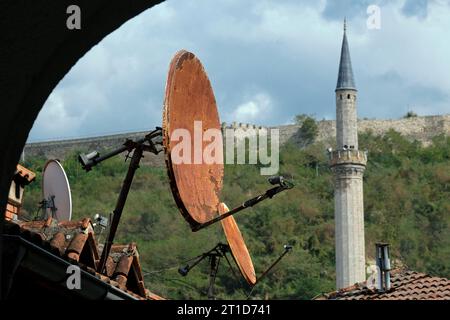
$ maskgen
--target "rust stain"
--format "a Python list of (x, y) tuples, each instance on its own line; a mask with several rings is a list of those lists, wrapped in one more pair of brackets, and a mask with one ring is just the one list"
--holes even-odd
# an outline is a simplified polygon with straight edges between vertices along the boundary
[(194, 59), (195, 57), (195, 55), (187, 51), (183, 50), (182, 50), (178, 52), (175, 57), (176, 59), (176, 69), (180, 70), (183, 69), (183, 65), (184, 61)]

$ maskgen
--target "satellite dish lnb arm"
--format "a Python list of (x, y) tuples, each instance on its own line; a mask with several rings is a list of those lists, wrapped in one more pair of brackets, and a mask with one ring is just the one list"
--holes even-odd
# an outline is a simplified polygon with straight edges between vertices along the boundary
[[(128, 138), (122, 146), (103, 155), (96, 151), (94, 151), (88, 154), (80, 154), (78, 159), (81, 164), (83, 169), (88, 172), (96, 165), (119, 154), (126, 151), (130, 152), (135, 149), (139, 146), (142, 146), (144, 151), (148, 151), (156, 154), (162, 151), (162, 149), (158, 147), (163, 144), (161, 140), (162, 135), (162, 129), (158, 127), (146, 135), (145, 137), (135, 141)], [(144, 144), (148, 141), (148, 145)]]
[(122, 146), (101, 156), (99, 152), (95, 151), (92, 152), (88, 154), (80, 154), (78, 158), (78, 159), (81, 164), (83, 169), (88, 172), (89, 171), (95, 166), (100, 163), (121, 153), (125, 151), (130, 151), (134, 148), (132, 146), (131, 148), (127, 142)]
[(251, 207), (266, 199), (270, 199), (280, 192), (293, 188), (294, 184), (286, 180), (282, 176), (269, 178), (269, 182), (272, 184), (278, 184), (277, 186), (272, 188), (268, 190), (263, 194), (257, 196), (244, 202), (244, 203), (237, 207), (213, 219), (202, 224), (199, 224), (191, 229), (194, 231), (197, 231), (213, 224), (222, 220), (243, 210)]

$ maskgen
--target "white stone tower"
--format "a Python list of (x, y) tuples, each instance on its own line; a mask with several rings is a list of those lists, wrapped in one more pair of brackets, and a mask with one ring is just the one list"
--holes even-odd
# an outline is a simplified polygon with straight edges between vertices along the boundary
[(336, 284), (338, 289), (344, 288), (365, 280), (365, 256), (363, 192), (363, 175), (367, 160), (366, 153), (358, 150), (357, 115), (356, 109), (357, 91), (355, 86), (346, 32), (346, 24), (344, 20), (344, 32), (337, 85), (335, 92), (336, 100), (336, 123), (337, 149), (330, 153), (330, 165), (335, 177), (335, 221), (336, 261)]

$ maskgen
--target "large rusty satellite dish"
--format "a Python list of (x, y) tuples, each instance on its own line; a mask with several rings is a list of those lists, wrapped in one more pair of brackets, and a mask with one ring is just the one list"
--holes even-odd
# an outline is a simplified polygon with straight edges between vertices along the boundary
[[(194, 159), (196, 147), (195, 143), (199, 143), (202, 152), (209, 143), (202, 140), (195, 142), (194, 121), (201, 121), (202, 133), (209, 129), (221, 129), (215, 98), (209, 79), (199, 59), (192, 53), (182, 50), (175, 55), (170, 64), (166, 86), (163, 116), (163, 141), (167, 168), (172, 192), (178, 207), (192, 229), (218, 216), (219, 196), (222, 188), (223, 176), (223, 162), (208, 164)], [(172, 134), (178, 129), (183, 129), (188, 131), (190, 135), (191, 158), (189, 163), (180, 163), (174, 160), (172, 151), (176, 145), (182, 141), (171, 141)]]
[[(236, 222), (233, 216), (229, 216), (221, 221), (223, 229), (233, 257), (245, 280), (251, 285), (255, 285), (257, 280), (254, 267), (248, 250), (246, 246), (245, 242)], [(220, 215), (229, 211), (228, 207), (224, 203), (220, 203), (219, 208)]]

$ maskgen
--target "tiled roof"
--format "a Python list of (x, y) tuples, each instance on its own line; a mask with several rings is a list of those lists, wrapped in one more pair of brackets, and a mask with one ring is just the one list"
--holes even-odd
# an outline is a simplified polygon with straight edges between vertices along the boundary
[(36, 176), (36, 174), (30, 170), (24, 167), (17, 163), (15, 175), (17, 175), (21, 177), (24, 181), (29, 182), (25, 184), (28, 184), (35, 180)]
[(344, 289), (320, 296), (318, 300), (324, 299), (335, 300), (450, 300), (450, 280), (445, 278), (435, 277), (426, 274), (404, 269), (396, 269), (391, 272), (391, 283), (392, 289), (388, 292), (379, 292), (367, 288), (364, 283), (355, 285)]
[(94, 233), (90, 219), (85, 219), (78, 221), (68, 221), (58, 222), (49, 218), (47, 221), (5, 221), (4, 232), (9, 235), (17, 235), (35, 244), (49, 252), (73, 264), (77, 264), (82, 269), (104, 282), (121, 290), (136, 298), (141, 299), (159, 300), (164, 299), (145, 288), (145, 287), (137, 249), (134, 243), (126, 245), (113, 245), (112, 249), (107, 261), (105, 274), (101, 274), (96, 271), (97, 266), (101, 252), (101, 246), (97, 245)]

